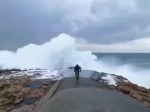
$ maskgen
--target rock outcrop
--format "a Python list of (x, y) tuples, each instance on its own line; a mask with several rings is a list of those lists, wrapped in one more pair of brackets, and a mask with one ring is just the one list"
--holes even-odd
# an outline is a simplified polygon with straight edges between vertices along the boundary
[[(53, 83), (53, 81), (49, 80), (32, 80), (28, 77), (24, 76), (18, 76), (20, 77), (15, 77), (7, 79), (0, 79), (0, 112), (9, 112), (15, 108), (17, 107), (21, 107), (22, 105), (32, 105), (40, 99), (47, 91), (52, 85)], [(21, 110), (23, 109), (27, 109), (26, 107), (24, 108), (22, 107)]]
[(137, 85), (132, 83), (122, 82), (117, 82), (117, 84), (116, 88), (126, 94), (127, 94), (141, 102), (145, 105), (149, 107), (150, 107), (150, 90), (143, 87), (141, 87)]
[[(91, 77), (92, 79), (101, 83), (104, 85), (106, 85), (105, 87), (110, 89), (111, 88), (116, 89), (123, 92), (124, 93), (134, 98), (140, 102), (141, 102), (148, 107), (150, 107), (150, 89), (145, 88), (137, 85), (138, 84), (134, 84), (131, 82), (126, 78), (122, 76), (112, 74), (104, 73), (99, 73), (98, 72), (94, 73)], [(110, 83), (110, 82), (114, 82), (115, 83)]]

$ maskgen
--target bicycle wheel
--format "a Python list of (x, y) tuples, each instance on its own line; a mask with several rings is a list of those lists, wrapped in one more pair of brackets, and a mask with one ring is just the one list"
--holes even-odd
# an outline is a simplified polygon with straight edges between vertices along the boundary
[(79, 72), (76, 72), (75, 75), (76, 80), (78, 83), (79, 77)]

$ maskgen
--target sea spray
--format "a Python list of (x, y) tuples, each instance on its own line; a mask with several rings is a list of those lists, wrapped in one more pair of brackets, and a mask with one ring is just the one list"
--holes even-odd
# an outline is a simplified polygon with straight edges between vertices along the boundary
[(76, 42), (74, 38), (66, 34), (62, 34), (54, 38), (50, 41), (42, 45), (30, 44), (21, 48), (19, 48), (16, 52), (6, 51), (0, 51), (0, 65), (2, 65), (4, 69), (5, 68), (15, 68), (26, 69), (35, 68), (54, 69), (65, 69), (78, 63), (79, 64), (85, 69), (94, 69), (94, 70), (98, 69), (99, 64), (96, 62), (97, 58), (95, 55), (93, 55), (91, 51), (80, 51), (76, 49)]
[(108, 58), (110, 59), (102, 58), (98, 59), (96, 55), (92, 54), (92, 52), (90, 51), (81, 51), (77, 49), (78, 42), (76, 42), (75, 38), (72, 37), (66, 34), (61, 34), (56, 37), (52, 39), (48, 42), (42, 45), (30, 44), (21, 48), (19, 48), (16, 52), (8, 51), (0, 51), (0, 64), (4, 69), (9, 68), (17, 68), (22, 69), (39, 68), (53, 70), (67, 69), (69, 66), (73, 66), (77, 64), (77, 63), (83, 68), (81, 69), (86, 69), (95, 70), (99, 72), (103, 72), (112, 73), (118, 75), (122, 75), (127, 78), (132, 82), (141, 85), (141, 86), (150, 87), (150, 75), (149, 77), (150, 70), (137, 69), (133, 66), (129, 64), (124, 64), (120, 63), (118, 59), (114, 58)]

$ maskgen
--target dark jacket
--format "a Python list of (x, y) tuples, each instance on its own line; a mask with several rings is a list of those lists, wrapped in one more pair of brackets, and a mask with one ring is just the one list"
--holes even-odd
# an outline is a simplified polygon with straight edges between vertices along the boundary
[(78, 65), (77, 64), (74, 68), (74, 71), (77, 72), (81, 72), (81, 67)]

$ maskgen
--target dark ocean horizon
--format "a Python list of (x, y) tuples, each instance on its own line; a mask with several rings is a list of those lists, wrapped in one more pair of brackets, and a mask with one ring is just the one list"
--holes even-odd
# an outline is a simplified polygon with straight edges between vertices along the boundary
[(117, 63), (125, 64), (129, 64), (134, 66), (137, 67), (141, 68), (150, 69), (150, 53), (93, 53), (99, 58), (97, 59), (102, 59), (106, 61), (108, 60), (109, 61), (113, 61)]

